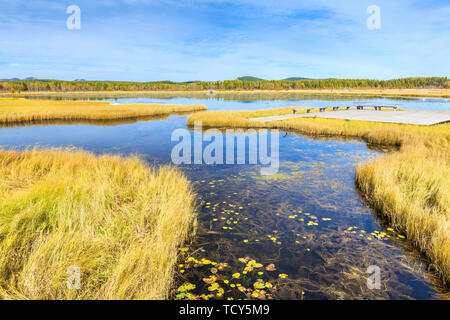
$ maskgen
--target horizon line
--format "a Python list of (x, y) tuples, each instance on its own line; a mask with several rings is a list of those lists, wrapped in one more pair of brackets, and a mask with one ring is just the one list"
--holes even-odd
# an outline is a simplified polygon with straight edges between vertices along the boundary
[[(423, 79), (430, 78), (443, 78), (450, 79), (448, 76), (441, 75), (443, 76), (414, 76), (394, 78), (387, 79), (365, 78), (337, 78), (333, 77), (325, 78), (317, 78), (295, 77), (291, 77), (280, 79), (267, 79), (251, 76), (241, 76), (234, 79), (210, 80), (197, 80), (175, 81), (167, 79), (161, 80), (149, 80), (145, 81), (125, 80), (89, 80), (82, 78), (78, 78), (71, 80), (62, 79), (46, 78), (39, 78), (29, 77), (21, 79), (16, 77), (10, 78), (0, 78), (0, 82), (27, 81), (53, 81), (76, 82), (123, 82), (142, 83), (161, 82), (184, 83), (193, 83), (204, 82), (209, 83), (213, 82), (236, 81), (246, 81), (250, 82), (255, 81), (291, 81), (295, 82), (297, 81), (332, 80), (357, 80), (380, 81), (389, 81), (403, 79), (414, 79), (419, 78)], [(257, 80), (242, 80), (239, 78), (244, 78), (249, 77)], [(296, 80), (291, 80), (291, 79), (299, 78)]]

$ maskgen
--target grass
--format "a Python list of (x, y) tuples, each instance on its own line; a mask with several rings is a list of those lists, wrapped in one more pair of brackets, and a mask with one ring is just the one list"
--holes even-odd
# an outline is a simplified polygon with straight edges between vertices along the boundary
[[(156, 169), (149, 167), (137, 157), (125, 158), (111, 155), (95, 156), (86, 152), (52, 149), (20, 152), (0, 150), (0, 299), (166, 299), (173, 284), (176, 263), (179, 257), (179, 249), (192, 234), (196, 219), (194, 207), (195, 197), (187, 180), (176, 168), (165, 166)], [(67, 286), (67, 269), (75, 265), (81, 269), (81, 288), (69, 290)]]
[(207, 108), (201, 105), (184, 106), (170, 105), (146, 104), (128, 104), (112, 105), (108, 102), (66, 101), (39, 100), (19, 98), (0, 98), (0, 124), (7, 124), (30, 123), (53, 120), (66, 121), (93, 120), (106, 120), (135, 119), (143, 117), (163, 115), (178, 112), (188, 112), (206, 110)]
[(432, 268), (446, 285), (450, 285), (450, 178), (450, 123), (431, 126), (424, 126), (318, 118), (297, 118), (280, 121), (264, 122), (247, 120), (253, 118), (293, 113), (291, 108), (269, 110), (225, 112), (201, 112), (188, 117), (188, 125), (192, 126), (195, 121), (202, 121), (203, 127), (229, 128), (277, 128), (283, 130), (294, 130), (304, 134), (313, 135), (338, 136), (361, 138), (370, 143), (398, 147), (397, 151), (372, 161), (358, 165), (356, 172), (356, 184), (364, 196), (375, 209), (390, 221), (391, 225), (413, 242), (419, 250), (429, 258)]

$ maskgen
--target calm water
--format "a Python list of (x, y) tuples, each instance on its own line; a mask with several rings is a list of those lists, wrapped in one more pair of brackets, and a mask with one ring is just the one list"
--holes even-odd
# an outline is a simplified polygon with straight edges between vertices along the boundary
[[(199, 198), (199, 226), (196, 240), (185, 250), (185, 258), (179, 265), (179, 286), (186, 283), (195, 284), (195, 289), (186, 291), (192, 295), (215, 298), (229, 298), (240, 299), (248, 297), (272, 299), (429, 299), (446, 298), (449, 294), (439, 289), (439, 283), (427, 271), (427, 264), (402, 236), (392, 231), (363, 202), (355, 189), (354, 180), (355, 166), (359, 163), (382, 155), (383, 150), (371, 148), (361, 141), (317, 138), (313, 138), (291, 133), (281, 133), (280, 138), (280, 169), (277, 175), (261, 177), (258, 165), (182, 165), (182, 169), (193, 183)], [(149, 163), (158, 165), (170, 162), (171, 149), (178, 143), (170, 141), (173, 130), (186, 127), (186, 116), (172, 116), (167, 118), (131, 123), (50, 125), (4, 128), (0, 129), (0, 145), (5, 148), (21, 149), (36, 146), (78, 147), (97, 153), (141, 154)], [(251, 102), (178, 98), (162, 101), (175, 104), (205, 103), (211, 110), (242, 109), (255, 109), (295, 105), (288, 101), (255, 101)], [(381, 289), (369, 290), (366, 285), (368, 267), (373, 265), (380, 267)], [(138, 98), (118, 102), (162, 102), (154, 99)], [(181, 291), (173, 293), (180, 298), (190, 297)], [(262, 290), (254, 292), (259, 285)]]
[[(266, 108), (276, 108), (296, 106), (327, 107), (336, 106), (373, 105), (392, 106), (397, 106), (401, 108), (412, 110), (450, 111), (450, 99), (436, 98), (385, 98), (366, 96), (355, 96), (323, 95), (279, 94), (264, 95), (244, 94), (219, 94), (211, 96), (203, 94), (191, 94), (187, 96), (178, 96), (159, 94), (151, 94), (147, 97), (141, 98), (92, 98), (89, 100), (104, 100), (119, 103), (147, 103), (170, 104), (186, 105), (193, 104), (200, 104), (207, 105), (210, 110), (254, 110)], [(34, 96), (28, 98), (67, 99), (63, 98), (41, 96), (43, 97)], [(72, 100), (87, 99), (84, 97), (79, 97), (74, 96)]]

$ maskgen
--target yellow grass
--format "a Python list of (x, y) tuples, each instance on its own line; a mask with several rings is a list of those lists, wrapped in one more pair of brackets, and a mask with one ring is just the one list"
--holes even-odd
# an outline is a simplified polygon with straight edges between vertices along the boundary
[[(108, 155), (98, 157), (81, 151), (52, 150), (28, 151), (20, 153), (12, 151), (0, 151), (0, 299), (166, 299), (172, 285), (179, 249), (191, 234), (196, 217), (193, 203), (195, 197), (187, 180), (178, 170), (172, 167), (150, 168), (139, 159)], [(71, 265), (79, 267), (81, 272), (81, 288), (69, 290), (67, 282)]]
[(26, 99), (22, 98), (0, 98), (0, 124), (29, 123), (52, 120), (64, 120), (68, 121), (83, 120), (105, 120), (134, 119), (144, 117), (162, 115), (177, 112), (187, 112), (205, 110), (208, 108), (201, 105), (184, 106), (170, 105), (146, 104), (128, 104), (112, 105), (108, 102), (68, 101), (59, 101)]
[(356, 170), (356, 184), (366, 198), (376, 210), (389, 219), (393, 227), (402, 232), (428, 257), (434, 270), (446, 284), (450, 284), (450, 123), (431, 126), (408, 125), (320, 118), (297, 118), (267, 123), (247, 120), (251, 118), (292, 113), (292, 108), (270, 110), (231, 112), (201, 112), (188, 117), (188, 125), (193, 125), (195, 121), (202, 121), (203, 127), (277, 128), (285, 130), (295, 130), (302, 133), (312, 135), (342, 136), (363, 138), (366, 142), (400, 147), (397, 151), (375, 160), (359, 165)]
[[(265, 94), (270, 95), (283, 93), (298, 94), (355, 95), (361, 95), (401, 97), (435, 97), (450, 98), (450, 89), (434, 89), (429, 89), (303, 89), (281, 90), (214, 90), (215, 93), (220, 94)], [(99, 96), (103, 95), (107, 96), (126, 95), (134, 96), (139, 95), (175, 94), (174, 95), (204, 94), (209, 92), (209, 90), (192, 90), (188, 91), (184, 90), (159, 90), (157, 91), (84, 91), (62, 92), (25, 92), (13, 94), (16, 96), (41, 96), (45, 95), (52, 96), (82, 95), (91, 96)], [(11, 96), (11, 93), (0, 93), (0, 96)]]

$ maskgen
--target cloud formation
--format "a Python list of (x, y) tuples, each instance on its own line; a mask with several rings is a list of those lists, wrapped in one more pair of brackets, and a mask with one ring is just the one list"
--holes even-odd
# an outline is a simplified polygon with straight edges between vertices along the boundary
[[(66, 8), (75, 1), (23, 0), (10, 1), (0, 0), (0, 53), (1, 77), (29, 77), (71, 79), (80, 78), (148, 81), (169, 79), (174, 81), (232, 79), (242, 75), (253, 75), (268, 79), (279, 79), (291, 76), (319, 78), (337, 77), (344, 78), (372, 78), (383, 79), (412, 76), (450, 76), (450, 4), (444, 0), (419, 1), (413, 0), (346, 0), (327, 1), (323, 0), (298, 1), (246, 0), (104, 0), (95, 1), (79, 0), (76, 4), (81, 7), (82, 30), (66, 30)], [(368, 30), (366, 26), (367, 14), (366, 9), (376, 1), (381, 10), (381, 30)]]

